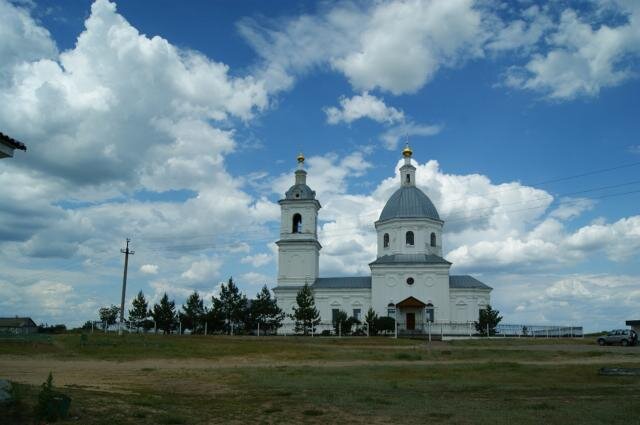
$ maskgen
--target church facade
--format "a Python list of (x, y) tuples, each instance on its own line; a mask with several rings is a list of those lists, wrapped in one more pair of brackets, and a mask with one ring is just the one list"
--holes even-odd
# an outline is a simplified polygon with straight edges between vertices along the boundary
[[(306, 183), (307, 173), (304, 169), (304, 156), (298, 156), (298, 168), (295, 172), (295, 182), (279, 202), (281, 209), (280, 239), (276, 243), (278, 247), (278, 271), (277, 286), (274, 290), (278, 304), (287, 314), (292, 313), (298, 291), (305, 283), (311, 286), (322, 323), (319, 330), (329, 327), (339, 310), (362, 321), (370, 306), (380, 316), (395, 317), (400, 332), (420, 333), (434, 324), (448, 325), (447, 333), (467, 333), (471, 323), (478, 319), (479, 311), (490, 304), (491, 287), (468, 275), (450, 275), (449, 271), (452, 264), (443, 258), (442, 238), (444, 222), (429, 197), (416, 186), (416, 168), (411, 164), (412, 150), (407, 146), (403, 151), (404, 163), (400, 169), (400, 186), (387, 202), (374, 225), (377, 233), (377, 258), (369, 264), (370, 276), (348, 277), (320, 277), (319, 262), (321, 247), (317, 234), (318, 214), (321, 206), (313, 191)], [(291, 332), (292, 323), (285, 323), (282, 332)]]

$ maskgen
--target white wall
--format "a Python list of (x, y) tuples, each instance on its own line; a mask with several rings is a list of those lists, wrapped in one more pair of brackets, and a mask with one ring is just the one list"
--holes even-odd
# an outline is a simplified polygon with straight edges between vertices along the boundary
[[(378, 257), (394, 254), (431, 254), (442, 256), (442, 223), (434, 220), (426, 219), (413, 220), (411, 219), (395, 219), (380, 223), (376, 223), (378, 250)], [(410, 246), (406, 245), (406, 232), (411, 230), (414, 234), (414, 245)], [(388, 233), (390, 237), (390, 243), (388, 248), (384, 248), (383, 238), (385, 233)], [(430, 236), (432, 232), (436, 234), (436, 247), (430, 247)]]
[(451, 321), (460, 323), (465, 322), (478, 321), (479, 310), (486, 308), (486, 306), (490, 304), (490, 290), (476, 289), (450, 289), (450, 307), (452, 314)]
[[(448, 265), (432, 265), (430, 266), (372, 266), (372, 306), (379, 316), (387, 316), (387, 307), (390, 302), (397, 303), (411, 296), (416, 298), (426, 304), (430, 303), (434, 305), (434, 321), (450, 321), (450, 306)], [(409, 286), (406, 282), (407, 277), (414, 277), (414, 284)]]

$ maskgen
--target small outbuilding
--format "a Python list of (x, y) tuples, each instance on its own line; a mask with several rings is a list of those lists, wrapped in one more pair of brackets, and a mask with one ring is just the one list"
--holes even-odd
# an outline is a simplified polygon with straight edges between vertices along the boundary
[(627, 320), (626, 323), (626, 325), (631, 327), (631, 329), (635, 331), (637, 335), (639, 335), (640, 337), (640, 320)]
[(38, 328), (35, 322), (29, 317), (21, 317), (1, 318), (0, 316), (0, 334), (12, 334), (16, 335), (37, 333)]
[(15, 149), (26, 151), (26, 146), (22, 143), (0, 132), (0, 158), (13, 157), (13, 153)]

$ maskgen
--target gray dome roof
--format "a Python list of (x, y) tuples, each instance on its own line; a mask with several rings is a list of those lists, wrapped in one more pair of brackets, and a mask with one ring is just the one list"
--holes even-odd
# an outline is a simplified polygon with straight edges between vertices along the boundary
[(315, 199), (315, 192), (310, 187), (303, 183), (301, 184), (296, 184), (290, 187), (290, 189), (285, 193), (286, 199), (291, 200), (311, 200)]
[(418, 188), (414, 186), (404, 186), (399, 189), (390, 197), (382, 211), (379, 221), (388, 220), (396, 218), (427, 218), (440, 220), (439, 215), (434, 205), (427, 195)]

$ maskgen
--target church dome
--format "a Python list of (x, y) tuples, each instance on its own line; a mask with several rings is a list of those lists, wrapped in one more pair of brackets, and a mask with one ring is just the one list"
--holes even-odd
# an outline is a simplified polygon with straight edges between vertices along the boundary
[(292, 186), (290, 188), (285, 194), (285, 198), (289, 200), (311, 200), (315, 199), (316, 193), (309, 186), (304, 183), (300, 183)]
[(440, 220), (439, 215), (434, 205), (427, 195), (418, 188), (414, 186), (404, 186), (399, 189), (390, 197), (382, 211), (379, 221), (389, 220), (396, 218), (427, 218), (436, 220)]

